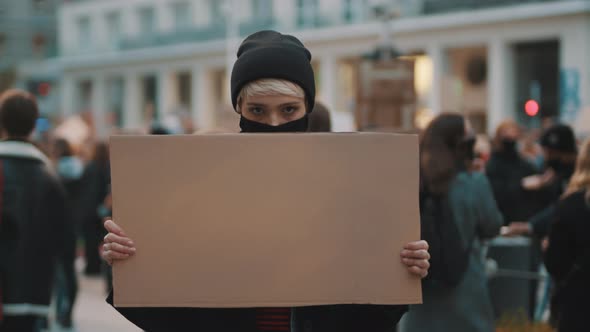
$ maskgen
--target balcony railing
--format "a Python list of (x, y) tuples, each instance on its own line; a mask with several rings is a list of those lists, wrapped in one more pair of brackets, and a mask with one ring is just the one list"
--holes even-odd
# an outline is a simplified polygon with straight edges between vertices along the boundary
[(225, 36), (225, 24), (216, 23), (206, 27), (194, 28), (190, 28), (179, 30), (164, 34), (157, 34), (157, 33), (131, 38), (122, 39), (119, 43), (118, 48), (124, 50), (177, 44), (191, 42), (201, 42), (218, 39), (223, 39)]
[(557, 2), (572, 1), (570, 0), (423, 0), (422, 15), (444, 13), (456, 11), (472, 10), (519, 5), (530, 3), (542, 3)]

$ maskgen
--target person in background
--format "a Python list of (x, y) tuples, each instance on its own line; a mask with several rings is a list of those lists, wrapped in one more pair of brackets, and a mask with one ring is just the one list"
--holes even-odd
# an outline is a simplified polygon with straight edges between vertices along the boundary
[(58, 323), (63, 327), (70, 328), (72, 325), (72, 315), (78, 289), (75, 267), (77, 236), (80, 232), (81, 221), (81, 197), (82, 199), (84, 165), (81, 159), (75, 155), (70, 143), (64, 139), (56, 139), (54, 146), (54, 154), (56, 161), (56, 167), (58, 175), (65, 189), (69, 207), (68, 211), (69, 217), (77, 229), (66, 238), (64, 243), (65, 249), (59, 260), (56, 281), (56, 318)]
[(548, 246), (545, 253), (545, 264), (555, 283), (555, 289), (552, 307), (552, 315), (556, 321), (559, 332), (575, 332), (588, 330), (588, 300), (590, 296), (590, 286), (588, 282), (590, 278), (590, 139), (582, 147), (575, 172), (563, 197), (557, 206), (554, 220), (549, 233)]
[[(458, 283), (452, 287), (437, 280), (426, 279), (423, 285), (423, 305), (412, 305), (400, 323), (402, 332), (428, 331), (429, 332), (470, 331), (493, 332), (495, 324), (493, 309), (489, 295), (482, 251), (482, 239), (492, 238), (498, 234), (503, 222), (502, 216), (495, 203), (491, 186), (483, 173), (470, 170), (474, 155), (474, 137), (468, 122), (460, 114), (441, 114), (432, 121), (423, 134), (420, 145), (421, 193), (421, 212), (426, 206), (422, 198), (427, 195), (447, 197), (437, 208), (451, 212), (437, 214), (440, 218), (449, 217), (448, 222), (454, 223), (459, 231), (466, 257), (455, 259), (466, 259), (466, 269), (459, 279)], [(432, 256), (441, 255), (432, 244)], [(437, 224), (444, 225), (443, 221), (437, 218)], [(441, 248), (451, 247), (441, 243)], [(446, 266), (438, 266), (439, 269), (450, 268)], [(441, 235), (444, 231), (439, 231), (440, 238), (446, 238)]]
[(540, 140), (540, 144), (543, 148), (545, 165), (545, 172), (540, 175), (534, 175), (524, 178), (522, 182), (523, 188), (528, 191), (535, 192), (539, 205), (544, 208), (526, 221), (515, 221), (510, 224), (502, 231), (503, 235), (509, 236), (524, 235), (535, 235), (539, 238), (543, 238), (547, 236), (551, 222), (554, 217), (556, 205), (564, 191), (574, 171), (577, 154), (577, 148), (576, 139), (573, 131), (570, 126), (561, 124), (556, 124), (545, 130)]
[(331, 120), (329, 111), (325, 105), (321, 103), (316, 101), (314, 108), (314, 110), (310, 113), (309, 118), (309, 127), (308, 132), (331, 132), (332, 130)]
[(34, 97), (29, 93), (18, 90), (8, 90), (0, 95), (0, 298), (0, 332), (38, 332), (42, 321), (47, 318), (55, 271), (55, 262), (58, 257), (63, 257), (65, 239), (74, 236), (74, 230), (68, 218), (66, 194), (50, 160), (30, 142), (31, 137), (39, 111)]
[[(526, 160), (520, 153), (518, 145), (522, 138), (521, 128), (513, 121), (505, 121), (497, 128), (494, 140), (494, 151), (486, 169), (486, 173), (493, 189), (495, 199), (504, 217), (505, 225), (513, 221), (527, 220), (542, 209), (535, 191), (526, 190), (523, 185), (523, 179), (537, 174), (536, 168)], [(527, 268), (531, 272), (536, 273), (541, 263), (540, 241), (534, 239), (529, 246), (530, 252), (530, 263)], [(533, 317), (536, 305), (538, 281), (532, 279), (530, 283), (529, 306), (529, 317)]]
[(474, 152), (474, 158), (470, 170), (484, 173), (486, 165), (489, 160), (490, 156), (491, 144), (487, 135), (478, 135), (475, 137)]
[(521, 137), (521, 130), (515, 122), (507, 121), (498, 126), (493, 143), (493, 153), (486, 167), (486, 172), (494, 193), (494, 197), (504, 218), (505, 222), (527, 220), (539, 210), (532, 193), (524, 188), (522, 184), (524, 178), (536, 174), (535, 168), (530, 163), (523, 159), (518, 150), (518, 144)]
[(110, 216), (110, 212), (105, 212), (104, 202), (109, 193), (110, 187), (110, 170), (109, 151), (108, 144), (103, 142), (99, 142), (94, 145), (94, 152), (91, 160), (86, 167), (84, 171), (83, 215), (82, 222), (82, 233), (84, 238), (86, 263), (85, 274), (89, 276), (95, 276), (100, 275), (102, 271), (101, 267), (102, 263), (99, 253), (99, 245), (104, 235), (102, 224), (104, 217)]

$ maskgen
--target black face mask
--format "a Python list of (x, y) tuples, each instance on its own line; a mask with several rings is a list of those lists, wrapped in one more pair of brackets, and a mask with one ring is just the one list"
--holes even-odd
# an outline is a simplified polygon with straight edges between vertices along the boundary
[(515, 140), (509, 139), (504, 139), (500, 142), (502, 143), (502, 148), (504, 153), (514, 155), (517, 153), (517, 143)]
[(274, 126), (261, 123), (244, 118), (246, 117), (241, 116), (240, 123), (241, 133), (263, 133), (296, 132), (306, 132), (308, 129), (308, 115), (306, 114), (303, 118), (282, 124), (283, 125)]

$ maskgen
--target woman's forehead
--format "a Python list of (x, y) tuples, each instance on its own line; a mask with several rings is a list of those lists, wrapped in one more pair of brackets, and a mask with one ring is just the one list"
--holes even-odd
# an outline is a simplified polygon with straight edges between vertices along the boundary
[(276, 94), (271, 94), (267, 95), (259, 95), (249, 96), (244, 99), (245, 103), (268, 104), (296, 103), (303, 102), (304, 98), (294, 96), (290, 95)]

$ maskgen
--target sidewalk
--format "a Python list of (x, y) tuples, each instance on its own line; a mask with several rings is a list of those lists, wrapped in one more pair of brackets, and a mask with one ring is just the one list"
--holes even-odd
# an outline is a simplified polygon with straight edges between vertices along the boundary
[(105, 282), (103, 278), (89, 278), (79, 274), (79, 291), (74, 314), (74, 327), (71, 329), (65, 329), (53, 326), (48, 332), (108, 332), (112, 331), (119, 332), (138, 332), (142, 331), (119, 314), (109, 305), (105, 301), (106, 296), (105, 291)]

